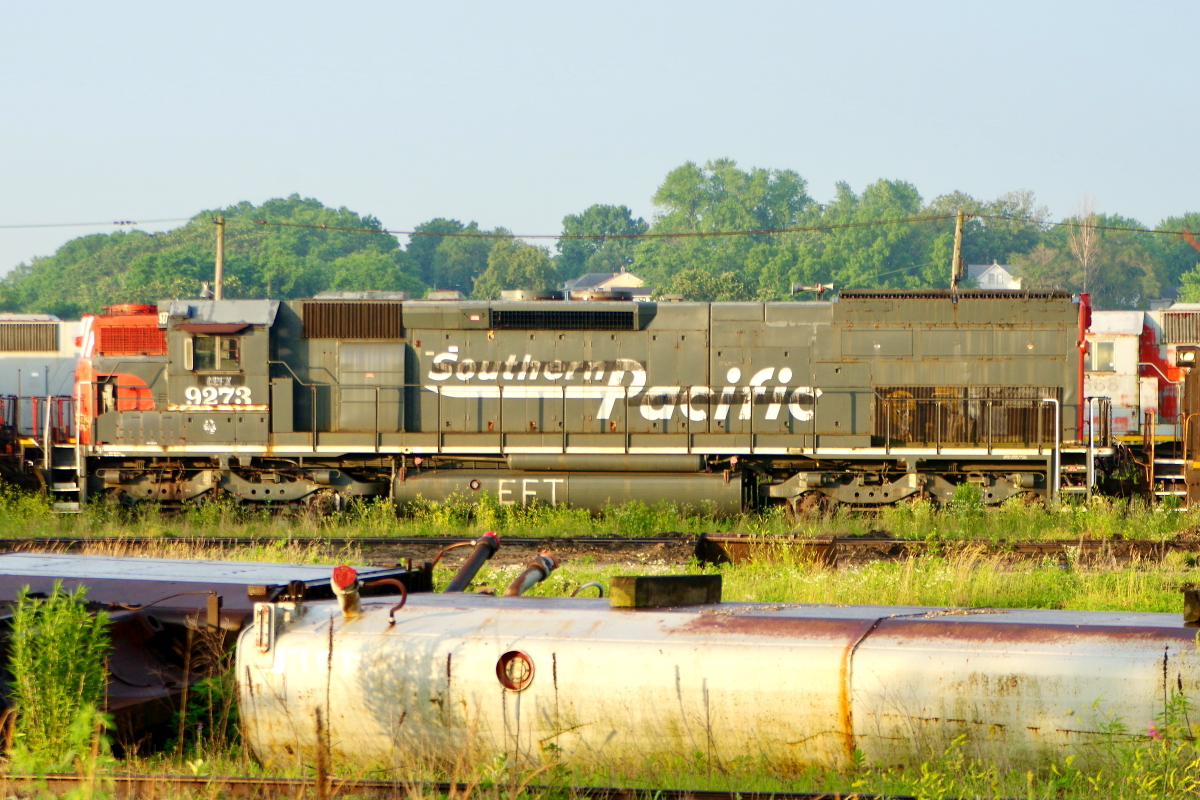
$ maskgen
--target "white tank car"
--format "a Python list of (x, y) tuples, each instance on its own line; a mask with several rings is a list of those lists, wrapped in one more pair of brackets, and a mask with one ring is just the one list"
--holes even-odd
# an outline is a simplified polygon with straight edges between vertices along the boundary
[(627, 610), (611, 608), (608, 600), (428, 594), (411, 596), (389, 623), (392, 603), (363, 600), (360, 617), (346, 618), (334, 602), (260, 604), (236, 651), (245, 737), (264, 762), (311, 764), (321, 728), (335, 757), (364, 765), (392, 765), (420, 755), (453, 760), (465, 753), (503, 753), (526, 764), (557, 760), (572, 764), (636, 767), (657, 756), (694, 760), (698, 752), (712, 764), (764, 759), (776, 765), (846, 765), (858, 750), (871, 761), (891, 764), (925, 759), (965, 733), (972, 753), (1024, 764), (1076, 752), (1099, 740), (1102, 722), (1121, 719), (1132, 735), (1144, 734), (1173, 692), (1197, 697), (1196, 631), (1169, 614), (724, 603), (691, 607)]

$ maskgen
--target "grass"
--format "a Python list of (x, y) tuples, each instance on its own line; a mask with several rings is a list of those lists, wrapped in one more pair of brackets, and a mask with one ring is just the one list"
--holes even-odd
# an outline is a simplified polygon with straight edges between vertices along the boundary
[[(665, 505), (629, 504), (596, 516), (563, 508), (421, 504), (399, 518), (383, 504), (363, 504), (323, 519), (285, 518), (219, 503), (196, 506), (168, 518), (150, 505), (134, 512), (98, 505), (75, 517), (54, 517), (40, 498), (0, 489), (0, 537), (51, 536), (151, 536), (158, 540), (151, 549), (112, 543), (94, 547), (90, 552), (316, 563), (357, 562), (362, 550), (352, 546), (336, 552), (314, 545), (287, 541), (288, 537), (353, 536), (473, 536), (490, 529), (510, 537), (648, 536), (661, 533), (733, 530), (757, 534), (852, 535), (884, 530), (899, 538), (941, 542), (978, 540), (981, 547), (931, 548), (931, 555), (835, 570), (780, 552), (781, 563), (720, 566), (727, 601), (841, 603), (1180, 612), (1179, 584), (1200, 581), (1200, 572), (1190, 554), (1170, 553), (1163, 561), (1083, 562), (1071, 556), (1015, 565), (1007, 557), (987, 553), (983, 545), (1000, 541), (1105, 538), (1166, 540), (1200, 522), (1200, 510), (1179, 514), (1138, 503), (1095, 500), (1089, 505), (1064, 504), (1045, 509), (1014, 505), (987, 510), (966, 495), (943, 509), (919, 502), (867, 514), (843, 512), (794, 524), (776, 511), (723, 520)], [(857, 761), (842, 771), (820, 768), (786, 772), (769, 763), (709, 764), (701, 756), (670, 763), (627, 765), (620, 771), (579, 773), (560, 766), (537, 768), (511, 764), (487, 755), (465, 754), (458, 765), (411, 762), (398, 774), (406, 780), (460, 780), (475, 786), (453, 800), (504, 800), (570, 797), (569, 785), (603, 784), (750, 791), (826, 791), (912, 794), (923, 797), (1193, 797), (1200, 786), (1200, 766), (1186, 700), (1178, 698), (1149, 736), (1118, 736), (1122, 721), (1110, 720), (1114, 736), (1102, 759), (1084, 765), (1066, 757), (1027, 772), (973, 759), (961, 741), (903, 768)], [(232, 678), (216, 668), (195, 691), (176, 746), (154, 755), (134, 755), (107, 767), (122, 771), (220, 776), (265, 774), (241, 745), (232, 724)], [(613, 575), (679, 572), (680, 568), (647, 558), (631, 565), (603, 565), (586, 556), (570, 560), (529, 594), (560, 597), (593, 580), (606, 584)], [(476, 582), (501, 591), (523, 567), (485, 567)], [(205, 536), (256, 536), (261, 542), (235, 551), (203, 545)], [(558, 787), (545, 792), (513, 790), (523, 782)], [(448, 559), (435, 577), (444, 584), (458, 561)], [(82, 742), (95, 730), (78, 724), (72, 740)], [(334, 763), (333, 775), (355, 778), (359, 773)], [(425, 795), (415, 786), (404, 793), (413, 800)], [(208, 797), (222, 796), (218, 778)], [(92, 760), (103, 762), (102, 749), (93, 748)], [(700, 564), (689, 564), (684, 571), (700, 572)], [(200, 723), (213, 735), (198, 735)]]
[[(719, 571), (723, 577), (723, 599), (732, 602), (855, 604), (1059, 609), (1181, 613), (1180, 584), (1200, 581), (1200, 569), (1189, 564), (1184, 554), (1171, 553), (1163, 562), (1136, 560), (1118, 565), (1087, 567), (1050, 559), (1016, 568), (1003, 556), (986, 555), (975, 549), (948, 554), (872, 562), (857, 568), (833, 570), (797, 559), (786, 563), (756, 563), (710, 567), (691, 564), (682, 571), (697, 573)], [(584, 584), (597, 581), (606, 586), (614, 575), (673, 574), (682, 570), (672, 565), (650, 561), (637, 565), (597, 565), (586, 557), (566, 563), (526, 594), (533, 596), (565, 596)], [(482, 569), (475, 583), (501, 591), (524, 567), (512, 565)], [(444, 583), (451, 573), (448, 569), (436, 578)]]
[(12, 680), (11, 697), (15, 714), (10, 745), (16, 759), (45, 761), (57, 765), (72, 765), (78, 753), (79, 743), (89, 741), (94, 725), (108, 725), (97, 713), (103, 702), (109, 639), (105, 612), (90, 613), (84, 603), (85, 590), (81, 587), (71, 592), (62, 591), (61, 582), (56, 582), (49, 596), (42, 598), (28, 596), (27, 587), (19, 592), (11, 618), (8, 647), (8, 672)]
[(473, 537), (491, 529), (505, 536), (541, 538), (602, 537), (645, 537), (671, 533), (689, 535), (709, 531), (729, 531), (761, 535), (838, 536), (890, 535), (897, 538), (936, 541), (979, 540), (989, 542), (1099, 538), (1167, 540), (1186, 529), (1200, 526), (1200, 508), (1182, 512), (1131, 500), (1092, 499), (1090, 503), (1067, 501), (1044, 508), (1014, 503), (986, 509), (966, 486), (954, 502), (939, 508), (922, 501), (869, 511), (839, 510), (827, 516), (792, 521), (778, 507), (734, 517), (717, 517), (702, 510), (661, 502), (650, 507), (637, 501), (609, 508), (598, 514), (563, 507), (502, 505), (486, 495), (480, 503), (417, 503), (397, 514), (385, 500), (351, 504), (346, 510), (319, 517), (280, 514), (268, 509), (251, 509), (226, 501), (189, 505), (177, 513), (165, 514), (150, 502), (131, 509), (100, 503), (88, 504), (83, 514), (55, 516), (43, 497), (0, 486), (0, 538), (51, 536), (198, 538), (220, 536), (277, 539), (331, 536), (344, 537)]

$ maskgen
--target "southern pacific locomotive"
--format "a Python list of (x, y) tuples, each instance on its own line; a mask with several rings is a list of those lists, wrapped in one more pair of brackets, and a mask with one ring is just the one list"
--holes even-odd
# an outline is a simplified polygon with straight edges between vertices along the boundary
[(509, 301), (406, 301), (371, 292), (351, 299), (174, 301), (118, 308), (85, 321), (75, 400), (77, 454), (49, 465), (61, 502), (106, 498), (169, 504), (219, 495), (276, 506), (334, 508), (354, 497), (469, 502), (487, 494), (502, 504), (564, 504), (593, 509), (633, 500), (674, 502), (723, 514), (772, 503), (800, 511), (843, 505), (870, 507), (916, 498), (949, 499), (958, 483), (977, 483), (986, 502), (1047, 498), (1057, 491), (1063, 453), (1100, 445), (1084, 418), (1098, 418), (1081, 393), (1086, 304), (1060, 293), (844, 291), (835, 302), (701, 303), (536, 299)]

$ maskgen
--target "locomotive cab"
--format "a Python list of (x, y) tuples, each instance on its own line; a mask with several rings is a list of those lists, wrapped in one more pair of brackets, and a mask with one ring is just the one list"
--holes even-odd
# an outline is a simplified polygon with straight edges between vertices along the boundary
[(168, 355), (166, 412), (177, 415), (180, 437), (195, 449), (220, 444), (222, 449), (249, 446), (260, 449), (267, 443), (269, 430), (270, 356), (270, 333), (279, 305), (277, 301), (253, 300), (188, 301), (165, 302), (159, 309), (166, 326)]

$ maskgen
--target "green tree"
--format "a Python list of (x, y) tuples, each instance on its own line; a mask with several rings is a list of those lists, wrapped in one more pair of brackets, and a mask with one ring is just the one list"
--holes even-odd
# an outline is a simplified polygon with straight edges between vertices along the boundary
[[(467, 294), (471, 292), (474, 283), (487, 268), (489, 255), (493, 247), (499, 239), (468, 235), (443, 238), (435, 251), (428, 285), (437, 289), (455, 289)], [(481, 231), (476, 222), (472, 222), (460, 232), (467, 234), (489, 234), (495, 236), (508, 236), (509, 232), (500, 227), (490, 232)]]
[(686, 269), (673, 276), (669, 285), (661, 290), (661, 294), (679, 294), (686, 300), (701, 302), (743, 301), (755, 299), (756, 286), (740, 272), (729, 271), (716, 274), (703, 269)]
[(559, 278), (547, 249), (527, 244), (514, 239), (497, 240), (490, 252), (486, 269), (475, 282), (473, 296), (477, 298), (498, 298), (502, 290), (519, 289), (541, 290), (551, 288), (557, 285)]
[(801, 254), (805, 263), (820, 265), (811, 278), (824, 282), (834, 282), (837, 288), (876, 287), (916, 288), (948, 285), (950, 253), (942, 263), (930, 254), (931, 230), (926, 223), (915, 224), (902, 221), (920, 216), (922, 212), (921, 197), (913, 185), (899, 181), (880, 180), (866, 188), (859, 197), (846, 183), (838, 183), (835, 200), (823, 207), (819, 223), (831, 226), (829, 232), (809, 240), (808, 252)]
[(555, 260), (557, 268), (564, 281), (592, 272), (615, 272), (632, 264), (637, 239), (606, 239), (602, 237), (638, 235), (646, 232), (650, 228), (642, 218), (634, 219), (630, 210), (626, 206), (592, 205), (579, 215), (567, 215), (563, 220), (562, 235), (597, 237), (585, 239), (563, 239), (558, 242), (559, 257)]
[[(202, 283), (212, 281), (215, 255), (214, 217), (222, 213), (226, 218), (225, 296), (286, 299), (311, 295), (328, 288), (382, 289), (397, 288), (419, 293), (424, 290), (394, 236), (385, 232), (377, 219), (342, 209), (327, 208), (317, 201), (294, 195), (255, 206), (247, 202), (198, 214), (186, 224), (169, 232), (153, 234), (137, 231), (89, 235), (68, 242), (52, 256), (21, 265), (0, 281), (0, 308), (11, 311), (55, 313), (66, 318), (119, 302), (152, 302), (168, 297), (197, 297)], [(363, 229), (350, 232), (333, 228)]]
[(442, 218), (436, 218), (419, 225), (413, 230), (416, 235), (411, 236), (406, 251), (412, 262), (417, 276), (425, 283), (431, 285), (435, 283), (433, 274), (435, 255), (440, 244), (445, 240), (445, 236), (435, 234), (447, 234), (463, 232), (465, 226), (458, 220)]
[[(739, 169), (733, 160), (722, 159), (708, 162), (703, 168), (690, 161), (670, 172), (653, 198), (659, 210), (651, 230), (655, 233), (680, 233), (734, 231), (767, 231), (794, 227), (800, 225), (814, 205), (806, 190), (806, 182), (792, 170), (753, 169), (746, 171)], [(660, 238), (643, 240), (636, 248), (633, 269), (650, 284), (662, 287), (672, 285), (674, 275), (690, 270), (699, 270), (715, 277), (728, 272), (739, 273), (755, 295), (759, 276), (745, 274), (750, 253), (757, 247), (776, 245), (792, 234), (763, 233), (732, 236)]]
[[(1180, 235), (1159, 235), (1150, 235), (1156, 254), (1161, 266), (1164, 294), (1169, 295), (1188, 276), (1200, 270), (1200, 253)], [(1196, 236), (1200, 237), (1200, 213), (1187, 213), (1165, 219), (1156, 226), (1156, 231), (1188, 231)], [(1193, 276), (1190, 286), (1196, 282)]]
[(340, 291), (406, 291), (410, 296), (421, 297), (425, 288), (417, 278), (404, 268), (408, 259), (407, 254), (402, 251), (387, 253), (371, 250), (360, 250), (335, 259), (329, 266), (329, 278), (326, 285), (329, 290)]
[[(1098, 226), (1090, 231), (1093, 238), (1087, 245), (1087, 276), (1086, 287), (1094, 307), (1101, 309), (1134, 309), (1147, 307), (1150, 300), (1160, 297), (1168, 280), (1163, 260), (1159, 258), (1149, 234), (1106, 228), (1143, 228), (1137, 220), (1109, 214), (1088, 214), (1086, 224)], [(1083, 250), (1079, 237), (1081, 219), (1070, 218), (1044, 233), (1042, 242), (1025, 254), (1016, 256), (1010, 261), (1020, 268), (1025, 289), (1045, 288), (1073, 292), (1085, 291), (1084, 260), (1079, 256)]]

